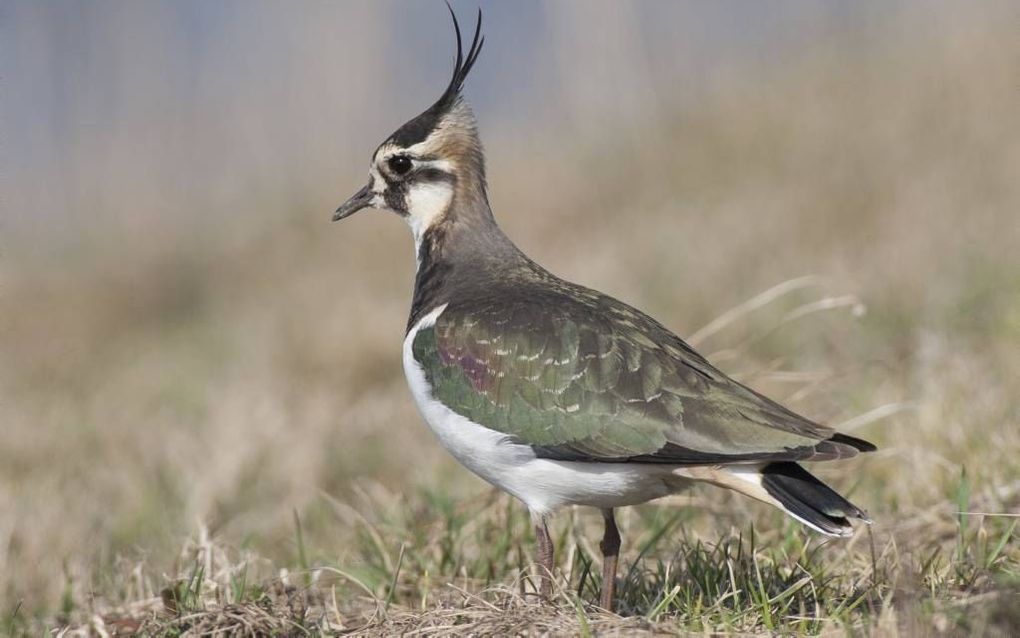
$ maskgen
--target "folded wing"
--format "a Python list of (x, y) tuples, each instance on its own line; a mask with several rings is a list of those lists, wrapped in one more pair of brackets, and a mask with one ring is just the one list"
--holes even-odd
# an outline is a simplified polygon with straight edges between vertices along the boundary
[(412, 351), (432, 388), (434, 397), (462, 416), (531, 446), (539, 456), (560, 460), (657, 463), (692, 465), (762, 461), (824, 460), (849, 457), (874, 448), (868, 442), (842, 435), (796, 414), (724, 375), (675, 335), (643, 313), (609, 297), (584, 289), (565, 294), (555, 290), (536, 291), (507, 304), (505, 296), (446, 307), (433, 326), (416, 334)]

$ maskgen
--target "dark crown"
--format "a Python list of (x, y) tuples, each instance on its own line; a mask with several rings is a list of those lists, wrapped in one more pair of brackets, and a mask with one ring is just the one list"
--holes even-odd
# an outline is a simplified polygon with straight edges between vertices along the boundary
[(450, 113), (460, 100), (463, 83), (478, 57), (485, 40), (480, 31), (482, 14), (479, 8), (475, 31), (470, 48), (465, 58), (463, 54), (461, 32), (457, 18), (451, 6), (447, 4), (454, 22), (457, 44), (457, 56), (454, 71), (449, 84), (439, 99), (425, 111), (399, 128), (389, 140), (400, 147), (408, 147), (423, 141), (440, 123), (444, 115)]

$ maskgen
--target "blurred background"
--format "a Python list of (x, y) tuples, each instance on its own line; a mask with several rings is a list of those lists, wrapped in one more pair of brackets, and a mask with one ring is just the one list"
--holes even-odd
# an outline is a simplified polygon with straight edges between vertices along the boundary
[[(293, 560), (295, 511), (316, 554), (343, 565), (347, 551), (341, 503), (431, 489), (461, 499), (488, 488), (449, 459), (418, 417), (405, 388), (399, 355), (413, 278), (412, 242), (399, 218), (370, 210), (336, 226), (328, 221), (335, 207), (364, 183), (371, 151), (398, 126), (431, 104), (446, 85), (454, 56), (452, 28), (442, 2), (90, 1), (0, 1), (0, 602), (3, 608), (53, 609), (69, 591), (100, 591), (124, 561), (170, 571), (184, 539), (201, 529), (278, 564)], [(527, 253), (554, 272), (639, 306), (697, 345), (720, 366), (799, 411), (879, 443), (881, 453), (818, 472), (845, 489), (878, 520), (877, 531), (907, 539), (949, 510), (945, 494), (968, 468), (975, 507), (1018, 512), (1020, 487), (1020, 13), (1016, 2), (499, 2), (482, 0), (486, 47), (466, 87), (487, 148), (491, 199), (498, 220)], [(731, 516), (691, 522), (705, 530), (746, 523), (751, 504)], [(463, 25), (472, 22), (476, 2), (454, 1)], [(759, 305), (725, 314), (779, 284)]]

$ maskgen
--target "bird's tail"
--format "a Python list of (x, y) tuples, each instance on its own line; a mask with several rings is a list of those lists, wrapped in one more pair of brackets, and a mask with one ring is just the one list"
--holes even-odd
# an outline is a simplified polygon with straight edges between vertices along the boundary
[(675, 471), (678, 475), (711, 483), (734, 490), (780, 508), (792, 517), (815, 530), (827, 535), (845, 537), (852, 535), (853, 531), (850, 519), (858, 519), (870, 525), (871, 521), (865, 512), (848, 501), (795, 462), (773, 462), (765, 464), (686, 468)]
[(781, 508), (794, 518), (824, 534), (835, 536), (851, 536), (853, 530), (849, 519), (858, 519), (870, 524), (871, 521), (865, 512), (847, 500), (795, 462), (774, 462), (761, 467), (761, 486), (769, 496), (773, 498)]

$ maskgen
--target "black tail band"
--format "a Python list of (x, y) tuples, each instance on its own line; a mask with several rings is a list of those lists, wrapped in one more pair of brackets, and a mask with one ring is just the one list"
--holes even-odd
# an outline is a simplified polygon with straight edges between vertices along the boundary
[(791, 514), (826, 533), (839, 536), (848, 535), (853, 531), (848, 518), (855, 518), (870, 522), (866, 514), (797, 464), (792, 462), (776, 462), (762, 467), (762, 487)]

